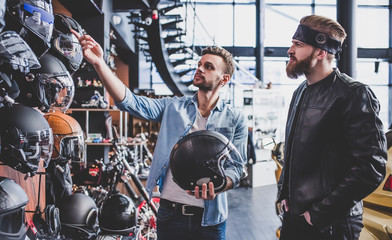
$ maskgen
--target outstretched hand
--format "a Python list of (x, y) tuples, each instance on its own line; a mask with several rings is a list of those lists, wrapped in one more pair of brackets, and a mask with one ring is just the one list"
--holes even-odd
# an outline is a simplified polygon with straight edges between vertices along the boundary
[(98, 65), (102, 60), (103, 62), (103, 51), (100, 45), (89, 35), (84, 35), (80, 36), (79, 33), (71, 29), (71, 31), (77, 38), (82, 47), (83, 53), (84, 58), (93, 65)]

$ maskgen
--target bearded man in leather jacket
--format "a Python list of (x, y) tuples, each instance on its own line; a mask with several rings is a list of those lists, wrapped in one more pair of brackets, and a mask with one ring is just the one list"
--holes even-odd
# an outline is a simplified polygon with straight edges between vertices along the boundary
[(305, 74), (306, 79), (294, 92), (290, 105), (286, 128), (285, 163), (278, 185), (278, 202), (282, 206), (284, 213), (280, 239), (358, 239), (362, 228), (362, 199), (375, 190), (384, 178), (386, 161), (386, 142), (382, 123), (379, 117), (380, 104), (371, 89), (366, 85), (356, 81), (332, 66), (333, 59), (341, 50), (342, 43), (346, 36), (345, 30), (336, 21), (316, 15), (311, 15), (302, 18), (288, 51), (290, 59), (286, 69), (287, 74), (291, 79)]

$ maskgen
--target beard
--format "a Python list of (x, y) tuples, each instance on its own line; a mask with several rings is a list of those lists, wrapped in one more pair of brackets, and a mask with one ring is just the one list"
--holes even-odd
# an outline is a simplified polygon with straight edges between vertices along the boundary
[(195, 85), (195, 81), (193, 81), (193, 85), (199, 88), (199, 90), (204, 91), (211, 91), (215, 89), (216, 88), (218, 84), (215, 84), (215, 82), (219, 83), (219, 79), (215, 79), (217, 80), (214, 82), (207, 82), (204, 77), (202, 77), (203, 81), (199, 82), (198, 81)]
[(286, 67), (286, 73), (289, 78), (296, 79), (301, 76), (304, 75), (310, 74), (312, 68), (311, 63), (313, 59), (313, 55), (315, 51), (314, 49), (311, 54), (306, 58), (300, 61), (297, 61), (295, 57), (295, 61), (291, 62), (288, 63)]

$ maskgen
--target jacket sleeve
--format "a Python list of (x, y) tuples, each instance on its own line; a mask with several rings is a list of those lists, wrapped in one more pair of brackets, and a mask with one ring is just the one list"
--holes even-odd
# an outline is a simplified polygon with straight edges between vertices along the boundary
[(144, 119), (154, 121), (161, 121), (166, 104), (170, 101), (170, 98), (155, 99), (136, 95), (127, 88), (126, 91), (126, 95), (124, 99), (120, 102), (115, 104), (120, 110), (125, 111), (129, 113), (134, 116)]
[(246, 170), (245, 168), (247, 153), (247, 144), (248, 128), (245, 119), (244, 114), (240, 113), (239, 112), (237, 124), (235, 128), (234, 137), (232, 141), (233, 144), (236, 148), (238, 152), (237, 153), (233, 152), (231, 154), (233, 162), (225, 164), (225, 173), (233, 182), (233, 187), (238, 187), (242, 176), (243, 178)]
[(349, 161), (348, 169), (344, 176), (332, 193), (324, 198), (321, 202), (314, 204), (309, 211), (311, 216), (312, 223), (317, 227), (322, 229), (333, 223), (334, 220), (347, 214), (347, 210), (351, 208), (376, 189), (385, 177), (385, 171), (387, 155), (386, 140), (382, 123), (378, 115), (380, 109), (380, 105), (373, 92), (365, 85), (359, 85), (343, 99), (341, 107), (341, 116), (344, 131), (342, 136), (347, 144), (347, 148)]

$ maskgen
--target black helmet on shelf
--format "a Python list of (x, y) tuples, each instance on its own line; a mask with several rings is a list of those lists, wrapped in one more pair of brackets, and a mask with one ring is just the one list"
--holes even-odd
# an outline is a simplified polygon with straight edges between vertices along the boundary
[(227, 182), (224, 170), (224, 165), (227, 160), (235, 162), (233, 158), (242, 160), (242, 158), (233, 144), (223, 135), (215, 131), (203, 130), (191, 133), (180, 139), (172, 149), (170, 157), (170, 167), (173, 176), (173, 180), (184, 190), (193, 190), (197, 186), (201, 187), (203, 183), (213, 182), (215, 192), (221, 192), (226, 186)]
[(58, 206), (60, 213), (60, 221), (62, 225), (72, 227), (76, 227), (83, 228), (91, 230), (95, 230), (98, 226), (97, 217), (98, 213), (98, 209), (93, 199), (90, 197), (82, 193), (75, 193), (64, 198), (59, 202)]
[(25, 239), (27, 229), (25, 225), (25, 207), (28, 202), (28, 198), (27, 195), (20, 185), (10, 179), (4, 177), (0, 177), (0, 239), (5, 240), (18, 240)]
[(37, 56), (40, 57), (50, 48), (50, 42), (52, 35), (54, 19), (51, 0), (6, 0), (6, 13), (5, 18), (6, 24), (5, 29), (18, 32), (22, 37), (31, 47)]
[(83, 36), (83, 30), (79, 23), (72, 18), (68, 16), (61, 14), (54, 14), (54, 27), (51, 47), (50, 52), (55, 56), (59, 58), (65, 65), (70, 73), (72, 74), (79, 69), (83, 59), (83, 55), (82, 48), (78, 40), (74, 34), (70, 30), (74, 30)]
[(51, 158), (53, 143), (53, 137), (52, 130), (48, 123), (40, 112), (32, 108), (19, 104), (15, 104), (11, 107), (5, 107), (0, 109), (0, 140), (1, 144), (0, 157), (0, 161), (13, 168), (23, 173), (28, 173), (32, 176), (37, 172), (40, 160), (41, 158), (44, 162), (44, 167), (47, 167)]
[(59, 59), (48, 53), (40, 58), (41, 68), (32, 71), (26, 75), (16, 74), (14, 78), (17, 82), (21, 91), (18, 98), (16, 100), (28, 106), (34, 107), (38, 107), (41, 111), (46, 112), (50, 109), (57, 110), (64, 112), (68, 109), (73, 99), (75, 91), (73, 80), (63, 63)]
[(115, 194), (106, 199), (103, 203), (100, 209), (99, 214), (99, 223), (101, 231), (105, 234), (112, 234), (127, 235), (132, 232), (134, 228), (137, 224), (137, 219), (136, 208), (133, 201), (127, 196), (123, 194)]

